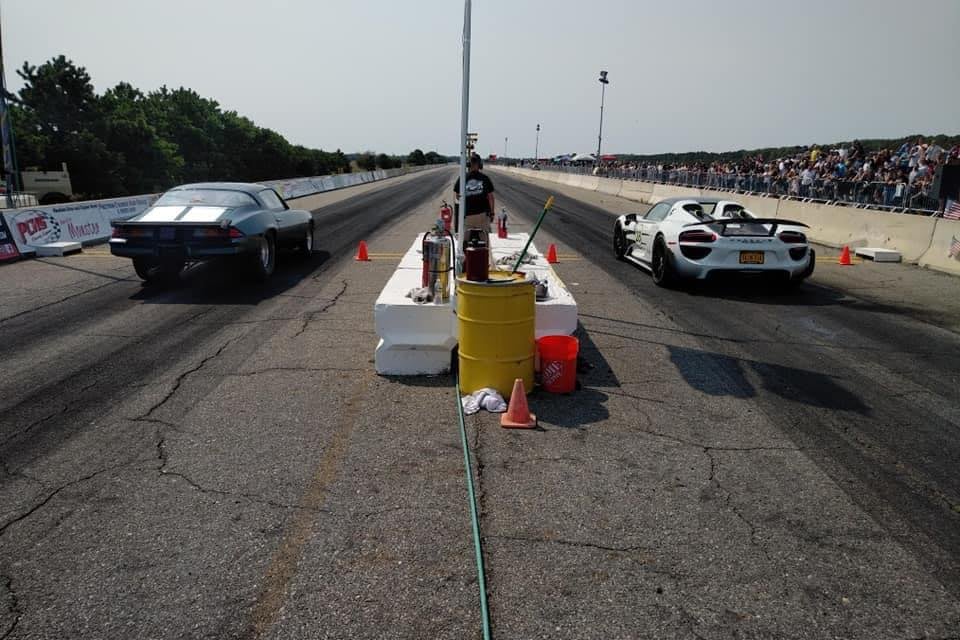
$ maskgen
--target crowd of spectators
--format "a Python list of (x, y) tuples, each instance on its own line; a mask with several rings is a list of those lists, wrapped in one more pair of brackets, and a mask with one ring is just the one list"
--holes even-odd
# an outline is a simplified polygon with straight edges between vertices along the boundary
[(597, 174), (702, 187), (766, 193), (777, 195), (896, 208), (937, 209), (937, 202), (929, 193), (935, 170), (939, 164), (960, 162), (960, 144), (948, 149), (920, 138), (893, 148), (867, 151), (859, 141), (831, 148), (816, 146), (799, 148), (795, 153), (776, 158), (752, 155), (737, 161), (723, 162), (671, 164), (646, 162), (610, 161), (589, 169)]

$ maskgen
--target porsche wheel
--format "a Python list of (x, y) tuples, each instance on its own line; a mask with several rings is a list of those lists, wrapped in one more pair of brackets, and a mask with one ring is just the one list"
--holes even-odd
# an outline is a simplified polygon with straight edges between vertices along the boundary
[(654, 283), (659, 286), (664, 287), (670, 287), (674, 285), (676, 281), (676, 276), (670, 255), (664, 242), (662, 237), (658, 237), (655, 243), (652, 258), (651, 269)]
[(618, 224), (614, 230), (613, 248), (616, 258), (623, 259), (626, 252), (627, 242), (625, 233), (622, 227)]

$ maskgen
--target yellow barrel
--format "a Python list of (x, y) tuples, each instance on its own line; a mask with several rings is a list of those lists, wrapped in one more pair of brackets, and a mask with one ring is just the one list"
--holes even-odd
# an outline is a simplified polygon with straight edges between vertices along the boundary
[(491, 272), (487, 283), (468, 281), (463, 278), (457, 280), (457, 308), (459, 335), (459, 370), (461, 389), (464, 393), (471, 393), (485, 387), (495, 388), (508, 400), (516, 378), (522, 378), (527, 392), (533, 389), (535, 342), (535, 289), (532, 283), (524, 281), (523, 276), (502, 272)]

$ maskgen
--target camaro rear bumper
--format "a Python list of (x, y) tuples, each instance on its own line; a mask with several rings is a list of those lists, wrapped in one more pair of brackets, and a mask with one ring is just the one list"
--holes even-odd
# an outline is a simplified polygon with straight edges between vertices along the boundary
[(132, 244), (123, 239), (114, 238), (109, 241), (111, 253), (116, 256), (132, 258), (144, 257), (151, 258), (182, 258), (188, 260), (200, 260), (258, 252), (259, 248), (255, 238), (244, 237), (233, 241), (229, 244), (206, 245), (199, 243), (148, 244), (141, 243)]

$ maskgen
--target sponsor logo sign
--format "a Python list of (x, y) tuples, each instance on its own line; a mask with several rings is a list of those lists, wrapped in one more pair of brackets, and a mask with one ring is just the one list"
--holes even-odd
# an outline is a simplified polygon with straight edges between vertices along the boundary
[(25, 245), (35, 245), (46, 244), (61, 241), (61, 231), (59, 222), (52, 215), (40, 210), (26, 210), (15, 214), (11, 221), (19, 243)]
[(0, 214), (5, 219), (7, 228), (20, 253), (31, 252), (35, 246), (62, 241), (91, 242), (108, 238), (111, 232), (111, 220), (128, 219), (142, 212), (152, 204), (156, 197), (151, 195), (98, 201), (71, 203), (11, 211)]
[(19, 257), (19, 252), (4, 218), (1, 214), (0, 217), (0, 261), (12, 260)]

